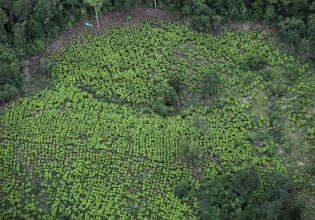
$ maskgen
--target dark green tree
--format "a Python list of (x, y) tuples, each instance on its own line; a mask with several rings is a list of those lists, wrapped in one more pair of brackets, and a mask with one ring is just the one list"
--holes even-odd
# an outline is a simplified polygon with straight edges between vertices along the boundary
[(197, 29), (201, 31), (205, 31), (210, 30), (211, 26), (211, 19), (212, 15), (214, 15), (212, 10), (208, 7), (208, 5), (204, 3), (205, 2), (201, 0), (193, 1), (191, 0), (187, 2), (183, 8), (183, 13), (186, 17), (190, 18), (192, 25)]
[(174, 193), (177, 197), (182, 198), (186, 197), (189, 193), (191, 191), (192, 187), (188, 180), (185, 179), (183, 180), (179, 183), (177, 184), (175, 188)]
[(201, 91), (203, 95), (207, 96), (211, 96), (216, 95), (221, 87), (221, 80), (218, 72), (214, 71), (208, 71), (202, 75), (201, 87)]
[(166, 106), (165, 101), (166, 100), (162, 97), (157, 97), (153, 105), (153, 111), (158, 114), (165, 117), (171, 115), (175, 112), (175, 109), (174, 108), (170, 106)]
[(5, 32), (5, 24), (9, 21), (9, 17), (8, 19), (7, 15), (4, 10), (0, 8), (0, 24), (1, 28), (0, 32), (1, 31)]
[(169, 81), (169, 85), (174, 88), (177, 93), (181, 90), (182, 85), (180, 77), (176, 75), (175, 75), (171, 77)]
[(195, 142), (191, 142), (193, 143), (183, 143), (181, 146), (181, 154), (186, 158), (195, 162), (196, 161), (200, 159), (201, 155), (201, 148), (199, 144)]
[(6, 102), (10, 101), (14, 98), (19, 94), (19, 90), (14, 86), (10, 84), (5, 84), (0, 87), (0, 103), (2, 102)]
[(16, 48), (24, 48), (25, 44), (27, 43), (26, 28), (26, 24), (24, 23), (18, 23), (14, 25), (14, 44)]
[(240, 64), (240, 68), (244, 70), (258, 70), (262, 69), (265, 65), (266, 64), (266, 60), (263, 56), (256, 54), (254, 55), (249, 56), (246, 60), (241, 62)]
[(235, 190), (238, 194), (244, 198), (244, 202), (248, 203), (252, 197), (254, 192), (259, 189), (260, 183), (258, 172), (256, 171), (255, 167), (251, 166), (249, 167), (241, 170), (237, 172), (233, 175), (233, 181), (235, 185)]
[(315, 13), (314, 14), (310, 14), (308, 17), (308, 19), (307, 26), (308, 26), (307, 31), (309, 37), (314, 43), (315, 41)]
[(269, 219), (273, 219), (278, 217), (283, 211), (287, 209), (289, 204), (291, 195), (289, 194), (294, 191), (294, 187), (293, 183), (288, 177), (283, 174), (279, 173), (272, 173), (267, 176), (267, 180), (268, 186), (266, 192), (267, 190), (267, 201), (263, 206), (265, 212), (268, 218)]
[(280, 30), (285, 39), (292, 45), (292, 49), (295, 45), (299, 44), (300, 40), (305, 36), (306, 32), (306, 26), (304, 22), (301, 18), (295, 17), (290, 17), (292, 18), (287, 17), (286, 19), (280, 22), (279, 27), (280, 25)]
[(29, 0), (18, 0), (13, 2), (13, 12), (16, 17), (17, 15), (18, 20), (21, 21), (27, 21), (28, 18), (32, 11), (33, 5), (31, 1)]

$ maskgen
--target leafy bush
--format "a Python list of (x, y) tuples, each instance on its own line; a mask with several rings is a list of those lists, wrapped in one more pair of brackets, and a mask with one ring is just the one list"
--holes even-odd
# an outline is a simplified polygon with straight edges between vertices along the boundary
[(176, 185), (174, 193), (177, 197), (182, 198), (186, 197), (189, 193), (192, 187), (188, 180), (184, 179), (186, 180), (183, 180), (179, 183)]
[(214, 15), (212, 10), (207, 6), (209, 5), (204, 4), (200, 1), (188, 1), (183, 8), (183, 14), (189, 18), (190, 18), (192, 24), (194, 28), (195, 28), (202, 31), (206, 31), (210, 30), (211, 26), (211, 20), (212, 15)]
[(8, 84), (4, 84), (6, 85), (3, 85), (0, 91), (0, 102), (5, 102), (10, 101), (16, 97), (19, 93), (19, 91), (15, 86)]
[(202, 75), (201, 90), (203, 95), (207, 95), (211, 96), (216, 95), (221, 87), (221, 82), (220, 78), (219, 73), (218, 73), (214, 71), (208, 71)]
[(279, 24), (280, 30), (282, 34), (287, 41), (293, 45), (291, 46), (298, 44), (305, 35), (306, 33), (306, 26), (304, 22), (301, 18), (295, 17), (287, 17), (287, 18), (280, 22)]
[(153, 108), (154, 112), (163, 116), (167, 116), (173, 114), (175, 111), (175, 107), (177, 107), (178, 103), (178, 97), (174, 88), (175, 87), (173, 87), (166, 83), (162, 83), (158, 86), (157, 91), (157, 97), (153, 105)]
[(254, 56), (250, 56), (247, 60), (241, 62), (240, 64), (240, 68), (243, 70), (258, 70), (262, 69), (265, 65), (266, 64), (266, 60), (263, 56), (257, 55), (252, 55)]
[(183, 156), (190, 160), (194, 160), (193, 161), (200, 159), (201, 155), (201, 148), (199, 144), (195, 142), (191, 142), (193, 143), (183, 143), (181, 146), (181, 152)]
[(264, 69), (263, 71), (262, 69), (262, 74), (264, 81), (271, 81), (273, 79), (273, 75), (271, 71), (269, 70)]
[(266, 181), (268, 185), (267, 190), (267, 201), (263, 204), (261, 206), (262, 210), (265, 215), (267, 219), (277, 219), (281, 216), (286, 214), (286, 212), (290, 210), (290, 206), (289, 203), (293, 200), (294, 192), (294, 185), (292, 181), (289, 177), (284, 175), (280, 173), (271, 173), (267, 176)]
[(169, 85), (174, 88), (177, 93), (181, 90), (182, 86), (182, 83), (180, 77), (176, 75), (175, 75), (171, 77), (169, 81)]
[(167, 106), (165, 101), (164, 97), (157, 97), (153, 105), (153, 111), (158, 114), (165, 117), (165, 116), (169, 116), (173, 114), (175, 110), (173, 107), (169, 106)]
[(40, 70), (41, 74), (46, 75), (50, 75), (50, 65), (51, 65), (49, 60), (47, 58), (44, 58), (40, 59)]
[[(286, 212), (290, 212), (291, 208), (288, 206), (288, 202), (293, 200), (292, 185), (290, 179), (279, 173), (272, 173), (265, 177), (261, 177), (258, 173), (255, 167), (251, 166), (235, 173), (231, 176), (227, 175), (204, 181), (200, 187), (199, 196), (201, 200), (201, 205), (200, 214), (202, 219), (210, 219), (213, 215), (220, 219), (281, 219), (281, 217), (286, 215)], [(259, 201), (254, 199), (254, 193), (260, 188), (262, 183), (267, 184), (267, 194), (266, 201)]]
[(241, 170), (235, 173), (233, 177), (233, 183), (234, 181), (236, 191), (245, 198), (246, 201), (249, 201), (253, 195), (254, 192), (259, 189), (260, 184), (259, 180), (259, 176), (257, 170), (252, 166), (249, 167)]

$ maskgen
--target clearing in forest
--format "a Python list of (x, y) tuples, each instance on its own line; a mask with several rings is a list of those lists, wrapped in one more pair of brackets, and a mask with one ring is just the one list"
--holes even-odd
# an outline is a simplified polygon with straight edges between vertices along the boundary
[[(59, 218), (84, 219), (197, 219), (200, 206), (197, 193), (200, 186), (200, 177), (215, 178), (221, 175), (234, 172), (251, 164), (258, 166), (261, 177), (272, 171), (285, 172), (286, 168), (274, 149), (280, 148), (276, 141), (264, 138), (273, 129), (268, 115), (269, 101), (264, 91), (271, 90), (276, 95), (283, 96), (280, 86), (270, 87), (269, 83), (273, 78), (288, 77), (272, 71), (277, 68), (286, 68), (300, 75), (309, 73), (308, 67), (297, 62), (291, 57), (285, 56), (265, 42), (260, 34), (254, 31), (240, 32), (225, 31), (216, 36), (196, 32), (179, 23), (161, 22), (157, 25), (155, 19), (133, 25), (108, 28), (97, 34), (85, 33), (51, 56), (51, 73), (56, 88), (39, 90), (30, 96), (18, 99), (2, 112), (1, 120), (0, 156), (1, 160), (1, 198), (0, 219), (14, 218), (55, 219)], [(211, 97), (201, 95), (202, 75), (209, 71), (218, 72), (221, 84), (218, 95)], [(161, 88), (167, 88), (174, 79), (181, 84), (177, 89), (178, 100), (165, 106), (158, 104)], [(183, 179), (188, 180), (192, 187), (188, 195), (181, 199), (174, 194), (174, 189)], [(200, 147), (199, 163), (183, 156), (183, 147), (187, 145)], [(312, 90), (310, 80), (301, 82), (289, 92), (295, 96), (302, 87)], [(298, 112), (298, 116), (291, 117), (293, 126), (298, 117), (303, 117), (303, 109), (291, 109)], [(200, 103), (192, 102), (191, 97), (200, 97)], [(265, 187), (263, 181), (258, 192), (263, 192)], [(276, 105), (282, 105), (285, 100), (279, 99)], [(306, 102), (311, 97), (301, 97)]]

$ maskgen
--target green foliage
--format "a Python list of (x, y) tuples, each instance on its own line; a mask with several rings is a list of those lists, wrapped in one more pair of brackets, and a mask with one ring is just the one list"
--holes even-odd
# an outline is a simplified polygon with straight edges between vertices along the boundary
[(1, 85), (0, 90), (0, 102), (10, 101), (15, 98), (19, 94), (19, 90), (14, 86), (9, 84), (3, 84), (5, 85)]
[(226, 187), (228, 182), (222, 178), (211, 179), (203, 182), (200, 188), (199, 196), (201, 200), (200, 214), (200, 218), (204, 220), (213, 218), (218, 219), (235, 218), (235, 211), (241, 208), (241, 204), (239, 199), (235, 197), (230, 187)]
[(42, 58), (40, 61), (40, 73), (44, 75), (50, 75), (51, 68), (50, 65), (51, 65), (49, 59), (45, 58)]
[(252, 197), (254, 192), (259, 189), (260, 184), (259, 181), (259, 175), (255, 167), (248, 167), (248, 168), (238, 171), (234, 176), (233, 182), (234, 182), (236, 190), (238, 191), (238, 193), (243, 196), (245, 200), (249, 201)]
[(221, 81), (219, 73), (215, 71), (208, 71), (202, 75), (201, 90), (203, 95), (207, 95), (211, 96), (216, 95), (221, 87)]
[(6, 14), (4, 10), (1, 8), (0, 9), (0, 21), (1, 31), (5, 31), (4, 26), (9, 20), (9, 19)]
[[(294, 187), (273, 173), (286, 174), (284, 163), (277, 153), (281, 145), (273, 143), (269, 134), (278, 129), (281, 120), (294, 128), (311, 128), (307, 122), (312, 120), (312, 109), (307, 109), (312, 103), (314, 75), (309, 66), (299, 63), (292, 57), (282, 54), (264, 41), (262, 36), (255, 31), (241, 32), (224, 31), (217, 36), (196, 32), (181, 24), (158, 21), (161, 27), (156, 29), (156, 20), (131, 25), (108, 28), (96, 35), (87, 32), (81, 33), (79, 38), (49, 57), (51, 75), (55, 77), (53, 90), (42, 89), (29, 96), (19, 98), (2, 111), (0, 119), (1, 197), (0, 218), (53, 219), (63, 218), (84, 219), (199, 219), (199, 213), (203, 219), (266, 219), (281, 216), (293, 198)], [(20, 66), (14, 49), (1, 44), (1, 75), (1, 85), (8, 91), (12, 90), (6, 84), (14, 85), (16, 77), (9, 78), (11, 83), (6, 82), (6, 76), (20, 73)], [(244, 60), (249, 60), (254, 55), (264, 57), (268, 66), (260, 71), (245, 71), (238, 65)], [(220, 94), (209, 106), (209, 100), (199, 97), (203, 82), (218, 85)], [(267, 100), (273, 83), (286, 90), (283, 96)], [(290, 87), (287, 74), (295, 72), (299, 77)], [(258, 140), (249, 141), (250, 132), (257, 134)], [(195, 106), (188, 102), (191, 97), (196, 99)], [(267, 109), (270, 102), (278, 108)], [(210, 69), (211, 74), (203, 79), (204, 74)], [(263, 71), (268, 71), (265, 76), (271, 80), (264, 80)], [(273, 111), (277, 111), (276, 117), (269, 116)], [(177, 95), (182, 94), (180, 104)], [(282, 129), (279, 135), (284, 139)], [(310, 129), (309, 138), (314, 135)]]
[(315, 40), (315, 12), (314, 14), (310, 14), (308, 17), (308, 30), (307, 28), (308, 35), (311, 40)]
[(178, 102), (178, 97), (176, 93), (175, 88), (171, 86), (167, 83), (162, 83), (157, 86), (157, 92), (156, 99), (153, 105), (153, 110), (158, 114), (163, 116), (167, 116), (172, 115), (175, 111), (176, 106), (177, 108)]
[(187, 196), (191, 190), (192, 186), (191, 185), (187, 179), (182, 180), (180, 183), (179, 182), (176, 186), (174, 192), (175, 195), (180, 198), (183, 198)]
[(199, 160), (201, 156), (202, 150), (199, 144), (195, 142), (191, 142), (193, 143), (183, 143), (181, 146), (181, 152), (183, 156), (189, 160), (195, 161)]
[(263, 56), (259, 55), (252, 55), (254, 56), (250, 56), (246, 61), (241, 62), (240, 67), (244, 70), (258, 70), (262, 69), (265, 65), (266, 64), (266, 60)]
[(19, 23), (14, 26), (14, 42), (16, 47), (19, 48), (23, 48), (27, 41), (26, 31), (26, 27), (25, 23)]
[(204, 1), (188, 1), (188, 3), (183, 7), (183, 11), (184, 15), (191, 18), (192, 25), (197, 29), (199, 30), (206, 31), (210, 29), (211, 27), (211, 21), (212, 11), (207, 5), (202, 2)]
[(291, 194), (292, 194), (294, 190), (294, 186), (290, 179), (286, 176), (280, 173), (272, 173), (267, 176), (267, 185), (268, 183), (267, 192), (267, 200), (262, 206), (262, 211), (265, 213), (266, 219), (276, 219), (283, 215), (287, 212), (290, 207), (289, 206), (289, 202), (292, 201)]
[(4, 45), (0, 45), (0, 94), (1, 92), (0, 99), (0, 103), (5, 101), (9, 101), (16, 97), (22, 85), (22, 80), (21, 75), (20, 73), (21, 69), (19, 65), (19, 60), (16, 59), (16, 55), (15, 51), (9, 48)]
[(165, 102), (165, 99), (162, 97), (157, 97), (153, 105), (153, 111), (159, 115), (164, 116), (164, 117), (172, 115), (175, 111), (175, 109), (171, 106), (167, 106)]
[(103, 1), (101, 0), (84, 0), (85, 2), (91, 6), (98, 8), (98, 9), (102, 7)]
[(33, 2), (32, 2), (29, 0), (18, 0), (13, 2), (13, 12), (17, 17), (19, 20), (20, 21), (27, 21), (32, 11)]
[(302, 19), (295, 17), (289, 18), (289, 17), (282, 21), (281, 21), (279, 25), (281, 29), (280, 30), (282, 34), (288, 42), (292, 44), (293, 45), (297, 45), (305, 35), (306, 31), (306, 26)]
[(171, 106), (175, 107), (178, 103), (178, 98), (175, 90), (174, 87), (173, 87), (168, 84), (161, 83), (157, 88), (157, 97), (162, 97), (164, 99), (165, 105), (170, 106)]
[(176, 93), (180, 92), (182, 88), (182, 82), (179, 76), (177, 75), (173, 75), (175, 76), (171, 76), (171, 78), (169, 80), (168, 84), (175, 89)]
[(49, 25), (52, 20), (54, 16), (53, 11), (54, 7), (53, 6), (53, 2), (51, 1), (43, 0), (39, 0), (35, 6), (34, 9), (34, 17), (37, 21), (42, 23), (44, 25)]
[[(278, 219), (290, 212), (291, 210), (288, 203), (294, 195), (292, 185), (289, 178), (280, 173), (272, 173), (265, 177), (260, 177), (255, 167), (248, 167), (233, 174), (232, 178), (227, 175), (222, 177), (216, 177), (215, 179), (207, 180), (203, 182), (199, 192), (199, 196), (202, 201), (200, 211), (201, 219), (211, 219), (214, 215), (218, 219), (224, 219), (228, 218), (237, 219)], [(266, 201), (259, 201), (254, 198), (254, 193), (260, 189), (262, 183), (269, 185), (266, 190)]]

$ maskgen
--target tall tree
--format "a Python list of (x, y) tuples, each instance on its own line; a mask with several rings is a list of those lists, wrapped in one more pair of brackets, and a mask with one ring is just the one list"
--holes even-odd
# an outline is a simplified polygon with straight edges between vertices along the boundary
[(287, 17), (284, 21), (280, 22), (279, 27), (280, 25), (280, 30), (282, 34), (287, 40), (288, 42), (292, 44), (292, 48), (293, 50), (293, 46), (299, 43), (302, 37), (303, 38), (305, 36), (306, 30), (306, 26), (304, 22), (301, 18), (297, 17), (290, 17), (292, 18)]
[(4, 26), (9, 20), (9, 19), (6, 14), (4, 10), (0, 8), (0, 24), (1, 28), (5, 33), (5, 29)]
[(98, 10), (100, 10), (103, 4), (103, 1), (101, 0), (85, 0), (86, 3), (93, 7), (94, 7), (95, 11), (95, 15), (97, 20), (98, 29), (100, 28), (98, 16)]
[(54, 14), (53, 9), (52, 2), (48, 0), (39, 0), (35, 6), (33, 10), (34, 10), (34, 16), (36, 20), (42, 24), (43, 28), (45, 28), (48, 35), (50, 36), (50, 30), (51, 24), (55, 24), (53, 22)]
[(32, 2), (29, 0), (18, 0), (13, 3), (13, 12), (17, 17), (19, 21), (23, 21), (27, 20), (29, 15), (32, 11), (33, 5), (32, 7)]

